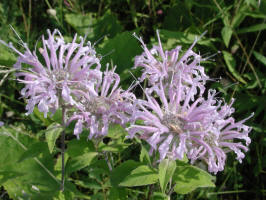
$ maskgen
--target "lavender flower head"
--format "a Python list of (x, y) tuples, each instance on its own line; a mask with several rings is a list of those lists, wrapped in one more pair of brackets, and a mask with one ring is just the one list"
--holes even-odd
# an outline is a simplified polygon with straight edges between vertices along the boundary
[[(91, 81), (94, 77), (101, 76), (100, 67), (100, 61), (97, 57), (95, 51), (89, 42), (85, 44), (85, 38), (80, 37), (80, 43), (77, 43), (77, 35), (75, 35), (73, 41), (70, 43), (65, 42), (64, 38), (58, 30), (54, 30), (51, 34), (50, 30), (47, 30), (48, 34), (48, 38), (46, 40), (42, 35), (42, 48), (39, 48), (39, 52), (43, 57), (44, 62), (42, 63), (38, 58), (35, 51), (31, 52), (26, 44), (21, 41), (24, 48), (25, 48), (25, 52), (19, 52), (11, 43), (7, 44), (3, 41), (0, 40), (0, 42), (9, 47), (19, 55), (16, 63), (14, 67), (21, 71), (16, 74), (20, 83), (24, 83), (25, 87), (21, 91), (22, 96), (27, 99), (27, 104), (26, 109), (28, 114), (32, 113), (35, 105), (38, 105), (38, 109), (46, 116), (49, 111), (54, 112), (59, 108), (60, 101), (63, 101), (63, 104), (76, 105), (75, 94), (81, 90), (90, 90)], [(22, 64), (27, 64), (27, 67), (23, 67)]]
[[(192, 49), (200, 38), (196, 39), (189, 49), (180, 57), (182, 47), (178, 46), (170, 51), (164, 51), (161, 42), (158, 29), (157, 32), (158, 46), (154, 46), (149, 50), (141, 38), (134, 35), (141, 43), (144, 51), (141, 55), (135, 57), (135, 61), (134, 68), (141, 67), (143, 68), (142, 75), (139, 81), (143, 81), (146, 77), (150, 85), (153, 85), (158, 83), (160, 79), (165, 83), (172, 81), (171, 87), (178, 83), (179, 79), (180, 79), (185, 88), (183, 91), (187, 93), (189, 89), (192, 85), (197, 86), (203, 94), (205, 88), (204, 86), (209, 77), (205, 74), (204, 69), (200, 64), (200, 62), (206, 60), (192, 50)], [(195, 94), (197, 93), (196, 89), (192, 92)]]
[(94, 85), (93, 91), (89, 94), (80, 91), (80, 97), (78, 107), (78, 112), (74, 113), (72, 117), (70, 118), (68, 123), (74, 120), (77, 120), (74, 130), (74, 133), (78, 139), (83, 129), (83, 126), (91, 131), (90, 132), (89, 139), (96, 138), (101, 138), (107, 135), (108, 131), (109, 124), (112, 123), (119, 124), (123, 126), (128, 122), (129, 122), (133, 107), (132, 103), (135, 98), (134, 94), (130, 92), (131, 88), (125, 91), (120, 88), (119, 85), (120, 79), (119, 75), (114, 72), (115, 68), (111, 70), (108, 70), (108, 65), (103, 77), (103, 78), (98, 80), (97, 84)]
[[(150, 144), (150, 154), (158, 150), (160, 156), (159, 162), (167, 157), (174, 160), (178, 159), (181, 160), (186, 156), (192, 164), (197, 160), (204, 161), (208, 166), (209, 171), (215, 173), (224, 169), (226, 158), (226, 153), (233, 151), (236, 155), (240, 163), (244, 157), (244, 152), (246, 152), (251, 141), (248, 134), (252, 129), (243, 123), (254, 115), (238, 122), (231, 116), (234, 111), (232, 107), (233, 99), (229, 105), (222, 100), (218, 100), (216, 90), (206, 90), (204, 85), (207, 78), (202, 67), (198, 67), (198, 62), (193, 62), (186, 66), (183, 58), (192, 53), (191, 48), (180, 58), (182, 65), (174, 64), (170, 66), (176, 69), (169, 72), (168, 56), (161, 62), (157, 61), (144, 45), (144, 52), (141, 57), (136, 57), (138, 65), (143, 61), (141, 65), (145, 67), (142, 78), (149, 78), (150, 84), (150, 88), (145, 89), (146, 100), (137, 99), (134, 104), (135, 109), (132, 115), (132, 123), (128, 130), (130, 139), (136, 136)], [(176, 58), (179, 47), (169, 52), (176, 52), (172, 54)], [(161, 55), (171, 55), (170, 53), (159, 50)], [(144, 124), (136, 124), (136, 120), (142, 120)], [(202, 73), (197, 76), (191, 75), (197, 72), (196, 71)], [(166, 81), (167, 77), (172, 77), (172, 81)], [(161, 49), (161, 44), (157, 47), (153, 49)], [(207, 93), (207, 98), (202, 96)], [(187, 84), (187, 76), (190, 84)], [(176, 63), (180, 63), (173, 59)]]

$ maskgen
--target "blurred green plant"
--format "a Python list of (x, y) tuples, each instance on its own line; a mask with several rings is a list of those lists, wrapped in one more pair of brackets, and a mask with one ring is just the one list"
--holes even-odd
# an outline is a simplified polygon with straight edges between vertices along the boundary
[[(151, 161), (147, 155), (147, 150), (138, 142), (132, 141), (125, 145), (125, 134), (118, 126), (111, 129), (106, 142), (99, 145), (99, 149), (95, 149), (94, 145), (84, 137), (79, 140), (73, 139), (71, 125), (67, 132), (67, 154), (65, 159), (67, 176), (66, 191), (62, 193), (58, 191), (60, 185), (55, 181), (60, 178), (61, 165), (57, 138), (59, 130), (51, 128), (61, 121), (59, 114), (46, 119), (36, 109), (32, 115), (27, 117), (23, 114), (25, 103), (19, 96), (20, 85), (15, 82), (12, 67), (15, 62), (15, 56), (6, 48), (0, 45), (0, 119), (5, 122), (6, 126), (0, 129), (0, 172), (1, 182), (0, 198), (5, 199), (72, 199), (76, 198), (85, 199), (166, 199), (165, 195), (161, 193), (151, 193), (160, 187), (165, 192), (169, 174), (175, 169), (184, 172), (176, 176), (179, 184), (173, 187), (172, 199), (265, 199), (266, 161), (266, 139), (265, 135), (266, 125), (266, 107), (264, 103), (266, 96), (266, 58), (265, 54), (266, 0), (236, 0), (232, 1), (218, 0), (199, 1), (193, 0), (184, 1), (176, 0), (165, 1), (161, 0), (156, 1), (152, 0), (117, 1), (105, 0), (96, 1), (66, 0), (24, 1), (20, 0), (8, 1), (0, 1), (0, 38), (17, 44), (18, 40), (16, 36), (8, 26), (13, 26), (23, 40), (28, 43), (30, 47), (38, 46), (39, 35), (45, 32), (47, 28), (52, 29), (57, 28), (69, 37), (76, 32), (87, 37), (95, 46), (103, 63), (110, 62), (117, 66), (117, 71), (121, 76), (122, 84), (125, 88), (134, 80), (128, 72), (133, 65), (134, 56), (141, 52), (140, 46), (131, 33), (136, 32), (144, 38), (145, 42), (156, 42), (154, 35), (156, 29), (160, 29), (163, 46), (169, 49), (181, 44), (185, 48), (191, 44), (196, 36), (208, 31), (204, 38), (196, 45), (195, 49), (207, 57), (222, 51), (203, 64), (211, 77), (222, 77), (219, 82), (209, 82), (210, 87), (218, 89), (229, 102), (231, 98), (236, 98), (235, 107), (237, 111), (236, 116), (247, 116), (248, 113), (255, 112), (255, 116), (250, 124), (253, 128), (251, 135), (253, 141), (250, 146), (250, 150), (242, 165), (239, 165), (229, 156), (225, 170), (216, 177), (216, 188), (195, 188), (200, 187), (213, 186), (213, 178), (206, 174), (193, 168), (185, 167), (187, 163), (163, 163), (158, 172), (151, 168)], [(204, 183), (196, 179), (189, 183), (182, 182), (182, 176), (190, 176), (199, 173)], [(114, 167), (112, 174), (108, 165), (103, 158), (110, 157), (114, 158), (110, 166)], [(123, 174), (123, 167), (131, 167), (130, 174)], [(99, 160), (95, 159), (96, 152), (101, 154), (103, 159)], [(179, 191), (193, 191), (189, 194), (185, 194)], [(139, 71), (135, 70), (133, 74), (138, 75)], [(150, 187), (144, 186), (156, 182)], [(128, 187), (119, 187), (123, 185)]]

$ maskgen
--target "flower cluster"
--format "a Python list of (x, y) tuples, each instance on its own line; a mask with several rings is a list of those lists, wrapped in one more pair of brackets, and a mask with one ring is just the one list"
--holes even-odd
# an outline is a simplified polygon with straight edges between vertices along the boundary
[[(179, 58), (181, 47), (178, 47), (170, 51), (163, 51), (158, 32), (157, 31), (159, 44), (149, 51), (143, 41), (139, 38), (144, 50), (143, 54), (136, 57), (135, 63), (135, 67), (143, 67), (143, 72), (141, 81), (147, 78), (150, 85), (145, 90), (146, 100), (137, 100), (134, 104), (135, 109), (132, 115), (132, 121), (143, 120), (143, 124), (132, 123), (128, 130), (130, 138), (136, 135), (151, 145), (150, 154), (158, 150), (161, 160), (167, 157), (175, 160), (178, 159), (182, 160), (185, 154), (192, 164), (197, 160), (203, 160), (208, 166), (208, 171), (216, 173), (224, 169), (227, 151), (235, 151), (239, 163), (244, 157), (243, 151), (247, 151), (251, 139), (247, 136), (251, 128), (243, 124), (248, 118), (238, 122), (237, 123), (231, 115), (234, 111), (232, 107), (233, 99), (229, 105), (222, 100), (218, 100), (215, 90), (206, 90), (204, 86), (206, 82), (209, 78), (205, 75), (204, 70), (200, 63), (203, 59), (202, 57), (191, 50), (195, 43)], [(207, 98), (203, 97), (204, 93), (207, 93)]]
[[(158, 150), (161, 161), (165, 158), (182, 160), (185, 156), (193, 163), (198, 160), (204, 161), (208, 166), (209, 171), (215, 173), (224, 169), (226, 158), (226, 152), (234, 151), (240, 163), (244, 157), (250, 143), (249, 133), (252, 129), (244, 124), (251, 116), (237, 123), (232, 116), (234, 109), (232, 108), (233, 100), (228, 104), (218, 98), (215, 90), (206, 90), (206, 81), (210, 80), (200, 63), (206, 60), (192, 50), (197, 41), (197, 38), (185, 53), (181, 54), (181, 45), (169, 51), (163, 50), (158, 31), (158, 45), (148, 49), (142, 39), (135, 36), (140, 42), (144, 51), (141, 55), (136, 56), (134, 68), (141, 67), (143, 71), (139, 81), (148, 80), (148, 86), (144, 91), (146, 100), (136, 98), (131, 91), (133, 87), (124, 90), (119, 87), (120, 79), (119, 75), (115, 73), (115, 68), (109, 69), (108, 64), (106, 70), (102, 73), (100, 60), (90, 42), (85, 43), (85, 38), (75, 35), (72, 42), (67, 43), (57, 29), (51, 33), (48, 29), (48, 38), (42, 37), (42, 46), (38, 51), (31, 52), (26, 44), (22, 42), (25, 52), (18, 51), (11, 43), (7, 44), (0, 39), (0, 42), (15, 51), (19, 56), (14, 67), (20, 71), (16, 75), (19, 81), (25, 85), (21, 92), (22, 96), (27, 100), (27, 114), (32, 113), (35, 106), (47, 116), (48, 112), (53, 113), (60, 108), (67, 108), (67, 126), (71, 121), (76, 121), (74, 132), (78, 139), (84, 127), (90, 130), (89, 139), (104, 137), (108, 132), (109, 123), (116, 123), (125, 127), (127, 122), (131, 122), (128, 132), (130, 138), (136, 136), (150, 144), (150, 154)], [(41, 55), (43, 59), (39, 59), (37, 53)]]
[(25, 49), (24, 54), (17, 50), (11, 43), (7, 44), (0, 40), (0, 42), (15, 51), (19, 56), (14, 67), (20, 71), (16, 74), (19, 82), (26, 85), (21, 91), (22, 96), (27, 100), (26, 110), (29, 115), (37, 104), (39, 111), (43, 112), (46, 118), (48, 112), (54, 112), (60, 108), (65, 107), (69, 110), (77, 110), (68, 117), (68, 123), (74, 120), (78, 120), (75, 127), (74, 134), (78, 137), (82, 130), (82, 124), (86, 122), (86, 127), (90, 129), (90, 138), (95, 137), (101, 137), (107, 134), (108, 126), (109, 123), (117, 123), (124, 125), (129, 119), (130, 110), (132, 107), (131, 103), (134, 96), (129, 90), (123, 91), (119, 86), (120, 79), (118, 74), (114, 73), (114, 69), (105, 71), (103, 74), (101, 68), (100, 59), (98, 58), (94, 49), (90, 42), (85, 43), (85, 38), (79, 36), (79, 43), (75, 34), (73, 41), (69, 43), (65, 41), (59, 30), (55, 30), (51, 33), (48, 29), (48, 38), (42, 37), (42, 47), (38, 49), (43, 59), (39, 60), (36, 51), (31, 52), (26, 44), (22, 42), (22, 45)]
[(157, 35), (159, 44), (158, 46), (154, 46), (149, 50), (146, 46), (142, 39), (136, 36), (135, 37), (141, 42), (144, 52), (140, 55), (135, 57), (135, 63), (134, 68), (141, 67), (143, 68), (142, 75), (140, 81), (147, 79), (150, 85), (157, 85), (161, 79), (165, 84), (172, 83), (168, 86), (178, 85), (179, 81), (180, 81), (184, 88), (182, 92), (186, 92), (180, 96), (183, 98), (188, 92), (192, 87), (196, 86), (193, 91), (193, 95), (197, 94), (196, 87), (200, 88), (200, 92), (202, 95), (205, 89), (204, 85), (209, 78), (204, 71), (204, 67), (200, 65), (200, 62), (206, 60), (198, 54), (191, 50), (195, 45), (198, 39), (196, 39), (189, 49), (179, 58), (181, 51), (181, 46), (177, 46), (176, 48), (169, 51), (164, 51), (162, 47), (158, 30)]
[(80, 93), (80, 99), (78, 107), (78, 111), (73, 115), (69, 121), (69, 123), (73, 120), (78, 120), (74, 129), (74, 134), (78, 137), (82, 131), (83, 123), (87, 129), (88, 127), (90, 131), (89, 139), (94, 137), (105, 136), (108, 131), (108, 127), (110, 123), (114, 123), (119, 124), (123, 126), (130, 120), (130, 116), (132, 113), (133, 106), (132, 103), (136, 97), (129, 90), (125, 91), (118, 87), (120, 80), (119, 75), (114, 72), (114, 69), (109, 71), (108, 66), (104, 74), (103, 80), (100, 80), (99, 84), (95, 84), (93, 89), (93, 93), (89, 95), (84, 93)]
[[(39, 48), (39, 52), (43, 57), (45, 64), (41, 64), (35, 51), (32, 53), (24, 42), (23, 46), (26, 52), (22, 53), (13, 47), (12, 43), (7, 45), (16, 52), (19, 56), (14, 67), (21, 71), (16, 74), (18, 81), (25, 84), (25, 86), (20, 93), (27, 99), (27, 104), (26, 109), (28, 114), (32, 113), (36, 104), (39, 110), (47, 116), (48, 111), (55, 112), (59, 107), (60, 96), (65, 103), (72, 105), (77, 103), (72, 96), (80, 90), (88, 89), (88, 83), (90, 78), (98, 75), (97, 71), (100, 67), (99, 60), (96, 56), (96, 54), (90, 43), (84, 46), (84, 38), (80, 37), (81, 42), (77, 44), (77, 34), (71, 43), (66, 43), (60, 32), (56, 30), (52, 33), (48, 29), (48, 39), (45, 39), (42, 35), (42, 41), (43, 47)], [(93, 65), (96, 65), (96, 71), (91, 69)], [(29, 65), (22, 68), (22, 63)]]

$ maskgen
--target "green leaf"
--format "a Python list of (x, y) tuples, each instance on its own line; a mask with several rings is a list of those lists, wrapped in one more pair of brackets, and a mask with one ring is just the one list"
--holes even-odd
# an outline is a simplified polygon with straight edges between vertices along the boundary
[(94, 180), (89, 180), (85, 181), (79, 180), (74, 180), (74, 183), (79, 186), (85, 188), (94, 189), (101, 190), (102, 188), (101, 184), (99, 183)]
[(25, 175), (26, 174), (21, 173), (16, 171), (0, 170), (0, 185), (2, 185), (7, 181), (9, 181), (18, 177)]
[(98, 151), (116, 152), (120, 152), (127, 148), (130, 144), (124, 142), (126, 135), (128, 134), (126, 130), (120, 125), (115, 124), (111, 124), (109, 127), (107, 138), (109, 139), (108, 143), (102, 142), (101, 141), (98, 147)]
[(127, 199), (127, 194), (125, 188), (123, 188), (111, 187), (110, 190), (108, 198), (110, 200), (122, 200)]
[(11, 128), (6, 126), (0, 128), (0, 150), (1, 154), (0, 159), (0, 170), (1, 184), (5, 189), (8, 193), (9, 197), (13, 199), (19, 199), (26, 196), (30, 199), (37, 199), (41, 200), (52, 199), (56, 192), (59, 190), (60, 186), (48, 172), (55, 174), (53, 167), (54, 163), (53, 158), (49, 152), (47, 145), (43, 142), (40, 146), (47, 149), (43, 149), (45, 153), (37, 157), (40, 163), (35, 160), (30, 158), (22, 160), (19, 164), (18, 162), (23, 156), (26, 151), (28, 151), (28, 147), (31, 147), (38, 143), (38, 141), (32, 138), (19, 128)]
[(169, 196), (163, 193), (159, 192), (154, 192), (152, 196), (153, 198), (151, 199), (156, 200), (169, 200)]
[(236, 13), (233, 18), (231, 23), (231, 27), (233, 27), (235, 29), (241, 24), (247, 15), (244, 14), (248, 11), (249, 7), (250, 6), (244, 5), (240, 7), (240, 9)]
[(159, 165), (159, 180), (161, 189), (164, 194), (168, 183), (172, 177), (175, 171), (176, 167), (176, 162), (172, 160), (166, 159), (164, 159)]
[(55, 113), (50, 117), (53, 122), (61, 123), (62, 121), (62, 109), (57, 109)]
[(95, 157), (96, 157), (98, 153), (96, 152), (88, 152), (90, 153), (86, 153), (80, 156), (75, 157), (70, 159), (67, 163), (66, 167), (66, 171), (69, 175), (70, 174), (73, 172), (77, 171), (90, 165)]
[(258, 12), (253, 10), (254, 11), (249, 11), (248, 13), (248, 11), (244, 13), (244, 15), (249, 16), (254, 18), (258, 18), (265, 19), (266, 17), (266, 15), (263, 13)]
[[(59, 154), (56, 159), (56, 162), (54, 168), (57, 172), (61, 172), (62, 168), (62, 154)], [(69, 158), (69, 155), (66, 153), (65, 152), (64, 159), (64, 166), (66, 166), (66, 164)]]
[(79, 140), (75, 139), (68, 142), (67, 145), (67, 149), (66, 151), (70, 157), (75, 157), (80, 156), (86, 153), (90, 152), (95, 151), (94, 145), (93, 144), (91, 140), (88, 140), (87, 142), (87, 137), (84, 137), (82, 134)]
[(131, 171), (129, 175), (125, 177), (119, 185), (122, 186), (132, 187), (137, 186), (147, 185), (155, 183), (158, 181), (158, 175), (156, 171), (145, 165), (140, 165), (142, 166), (139, 166), (135, 169)]
[(46, 136), (46, 141), (48, 145), (50, 153), (52, 153), (55, 145), (55, 143), (57, 139), (60, 135), (62, 133), (63, 129), (61, 125), (57, 123), (53, 123), (46, 129), (45, 138)]
[(98, 40), (102, 37), (106, 35), (107, 35), (111, 38), (112, 38), (118, 33), (122, 32), (123, 27), (120, 24), (115, 15), (108, 10), (105, 13), (102, 17), (96, 19), (92, 14), (88, 14), (84, 15), (80, 14), (69, 13), (65, 15), (66, 22), (74, 28), (79, 34), (84, 35), (86, 34), (89, 39), (93, 41), (97, 41)]
[(109, 144), (106, 144), (103, 142), (100, 143), (98, 149), (101, 152), (120, 152), (127, 148), (130, 145), (125, 143), (124, 144), (123, 140), (113, 140), (109, 142), (107, 143)]
[(127, 132), (121, 125), (117, 124), (110, 124), (108, 131), (108, 135), (107, 136), (113, 139), (121, 139), (119, 138), (123, 137), (127, 136), (128, 133)]
[(127, 160), (118, 166), (114, 169), (112, 170), (110, 178), (111, 184), (113, 187), (117, 187), (129, 174), (130, 176), (131, 171), (132, 171), (137, 168), (137, 167), (141, 165), (141, 163), (131, 160)]
[[(108, 37), (113, 38), (117, 33), (121, 33), (123, 28), (120, 24), (118, 20), (117, 19), (116, 15), (115, 15), (108, 10), (103, 16), (98, 19), (93, 28), (94, 32), (96, 37), (101, 37), (105, 35), (108, 35)], [(95, 38), (96, 40), (100, 38)]]
[(72, 26), (76, 31), (78, 33), (82, 35), (86, 35), (90, 38), (93, 38), (94, 36), (93, 30), (92, 27), (96, 20), (97, 19), (93, 18), (92, 14), (83, 15), (81, 14), (67, 13), (65, 16), (65, 18), (66, 22)]
[(57, 196), (54, 196), (53, 200), (65, 200), (82, 199), (92, 199), (87, 195), (85, 195), (80, 192), (73, 183), (67, 180), (65, 180), (65, 190), (63, 192), (59, 190), (58, 189)]
[(215, 184), (213, 183), (214, 177), (211, 176), (211, 175), (204, 171), (196, 167), (183, 163), (180, 161), (175, 172), (173, 177), (173, 181), (176, 185), (173, 190), (179, 194), (187, 194), (200, 187), (215, 187)]
[(258, 60), (266, 66), (266, 57), (261, 54), (258, 52), (254, 51), (253, 53), (257, 60)]
[(177, 4), (179, 5), (170, 6), (170, 7), (165, 14), (166, 15), (164, 18), (163, 24), (163, 28), (169, 30), (174, 31), (178, 30), (182, 30), (186, 29), (191, 26), (194, 22), (192, 16), (187, 14), (187, 13), (191, 13), (190, 12), (185, 4), (185, 2), (179, 1)]
[(50, 121), (49, 117), (45, 118), (42, 112), (41, 112), (35, 107), (33, 111), (33, 114), (30, 115), (31, 119), (36, 122), (36, 119), (42, 122), (43, 125), (48, 126), (51, 124), (51, 119)]
[(148, 152), (148, 151), (144, 145), (141, 145), (141, 146), (140, 161), (146, 164), (149, 164), (150, 167), (152, 165), (151, 162), (150, 156)]
[(133, 36), (133, 32), (129, 32), (127, 31), (116, 35), (114, 38), (105, 40), (103, 44), (101, 44), (99, 49), (98, 50), (99, 53), (103, 55), (109, 55), (102, 58), (102, 66), (104, 66), (112, 60), (113, 64), (117, 66), (116, 71), (119, 73), (123, 71), (132, 67), (133, 65), (133, 59), (136, 55), (140, 54), (142, 50), (140, 45), (137, 39)]
[(252, 32), (261, 31), (265, 29), (266, 29), (266, 24), (264, 23), (260, 24), (253, 25), (249, 27), (243, 28), (237, 31), (238, 34)]
[(230, 27), (226, 26), (224, 26), (221, 32), (223, 40), (227, 48), (229, 45), (230, 41), (233, 31)]
[(0, 65), (11, 66), (16, 62), (16, 57), (13, 53), (9, 48), (4, 46), (1, 43), (0, 46)]
[[(161, 30), (160, 29), (160, 34), (161, 40), (164, 44), (164, 49), (169, 49), (174, 48), (178, 45), (182, 44), (186, 44), (190, 45), (195, 41), (196, 37), (199, 37), (199, 35), (188, 33), (181, 32), (177, 31)], [(210, 47), (214, 49), (216, 49), (216, 48), (213, 44), (216, 40), (217, 39), (211, 38), (207, 38), (203, 37), (196, 43), (198, 44)]]
[(234, 77), (239, 81), (245, 84), (246, 84), (248, 83), (244, 80), (236, 69), (236, 63), (234, 57), (230, 53), (226, 51), (222, 51), (224, 58), (224, 59), (229, 70)]
[(33, 144), (28, 147), (28, 151), (27, 149), (21, 156), (18, 161), (19, 162), (21, 162), (25, 160), (25, 159), (32, 158), (36, 157), (42, 153), (48, 153), (47, 148), (47, 144), (43, 142), (37, 142)]
[[(89, 176), (91, 176), (93, 178), (99, 178), (96, 176), (100, 175), (99, 177), (104, 174), (108, 174), (109, 176), (110, 170), (106, 161), (107, 160), (102, 159), (100, 160), (98, 160), (92, 163), (89, 167), (89, 171), (91, 172)], [(99, 172), (101, 174), (96, 174)], [(97, 173), (95, 170), (98, 170)], [(93, 170), (94, 171), (96, 172), (94, 174)]]

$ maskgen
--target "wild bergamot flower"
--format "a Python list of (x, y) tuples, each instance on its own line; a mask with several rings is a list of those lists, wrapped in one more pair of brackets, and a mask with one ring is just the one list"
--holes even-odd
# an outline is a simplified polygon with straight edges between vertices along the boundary
[(77, 122), (74, 129), (74, 133), (78, 138), (84, 127), (89, 129), (90, 131), (89, 139), (94, 138), (101, 138), (107, 135), (108, 131), (109, 124), (112, 123), (119, 124), (123, 126), (128, 122), (129, 122), (133, 107), (132, 103), (135, 99), (135, 95), (130, 92), (130, 88), (125, 91), (119, 87), (120, 78), (119, 75), (114, 72), (115, 68), (111, 70), (107, 68), (102, 79), (100, 79), (98, 83), (94, 85), (94, 92), (89, 95), (85, 94), (86, 93), (81, 94), (77, 108), (79, 110), (73, 114), (68, 123), (74, 120), (77, 120)]
[[(16, 74), (19, 82), (24, 83), (25, 85), (21, 92), (22, 96), (27, 99), (27, 104), (26, 109), (28, 114), (32, 113), (35, 105), (37, 105), (39, 110), (45, 114), (46, 117), (49, 111), (54, 112), (59, 108), (60, 100), (65, 105), (69, 104), (72, 105), (76, 104), (75, 95), (81, 91), (91, 90), (91, 81), (94, 77), (101, 76), (100, 67), (100, 60), (97, 58), (96, 53), (90, 42), (85, 43), (85, 38), (81, 37), (79, 44), (77, 41), (77, 35), (75, 35), (73, 41), (70, 43), (66, 42), (61, 34), (58, 30), (54, 30), (51, 34), (50, 30), (47, 30), (48, 34), (47, 40), (43, 35), (42, 38), (42, 46), (39, 51), (43, 58), (42, 60), (39, 59), (36, 51), (31, 52), (26, 43), (22, 44), (25, 49), (25, 52), (19, 52), (11, 43), (7, 44), (1, 40), (1, 42), (16, 52), (19, 56), (14, 67), (21, 71)], [(22, 64), (27, 64), (26, 66), (22, 66)]]
[[(222, 100), (218, 100), (216, 90), (206, 90), (205, 85), (207, 79), (209, 79), (204, 72), (204, 68), (200, 66), (201, 57), (192, 51), (195, 41), (188, 51), (184, 53), (182, 57), (178, 59), (180, 47), (164, 52), (158, 34), (159, 46), (154, 47), (149, 51), (139, 37), (145, 52), (140, 56), (136, 57), (135, 66), (139, 66), (143, 67), (143, 72), (141, 80), (148, 79), (149, 87), (145, 89), (146, 100), (137, 99), (134, 104), (135, 109), (132, 115), (132, 123), (128, 130), (130, 138), (136, 136), (146, 141), (151, 146), (150, 153), (158, 151), (160, 155), (160, 160), (166, 158), (183, 160), (185, 154), (192, 164), (197, 160), (203, 160), (208, 166), (208, 171), (216, 173), (224, 169), (226, 158), (226, 153), (232, 151), (236, 153), (238, 162), (241, 162), (245, 155), (242, 151), (246, 152), (251, 141), (248, 134), (252, 129), (243, 123), (253, 115), (237, 123), (231, 115), (235, 111), (232, 107), (233, 99), (229, 105)], [(144, 124), (136, 124), (136, 120), (142, 120)], [(154, 55), (158, 55), (157, 59)], [(207, 97), (203, 97), (206, 93)]]

